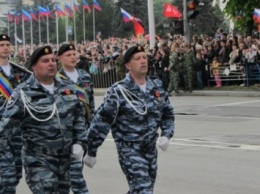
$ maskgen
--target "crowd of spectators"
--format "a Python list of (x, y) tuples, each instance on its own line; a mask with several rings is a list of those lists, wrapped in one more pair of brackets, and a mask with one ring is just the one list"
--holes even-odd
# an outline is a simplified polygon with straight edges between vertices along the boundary
[[(259, 64), (260, 60), (260, 39), (259, 34), (252, 36), (247, 36), (228, 34), (221, 29), (216, 30), (215, 38), (207, 35), (193, 36), (191, 42), (188, 46), (192, 52), (196, 60), (192, 63), (193, 75), (193, 89), (202, 89), (206, 86), (222, 87), (224, 85), (229, 85), (234, 84), (243, 86), (245, 83), (245, 74), (244, 65), (249, 62)], [(77, 43), (76, 46), (79, 56), (78, 67), (86, 70), (91, 74), (95, 74), (100, 71), (102, 76), (112, 70), (116, 71), (116, 80), (122, 79), (126, 73), (126, 69), (121, 64), (124, 53), (127, 49), (138, 42), (144, 46), (146, 50), (149, 62), (149, 70), (148, 74), (152, 76), (157, 76), (163, 81), (166, 91), (170, 83), (169, 74), (170, 57), (173, 51), (177, 49), (180, 60), (180, 65), (178, 66), (179, 78), (179, 86), (185, 90), (185, 78), (184, 65), (181, 60), (186, 51), (184, 48), (187, 44), (183, 35), (172, 35), (169, 33), (163, 38), (156, 37), (156, 44), (154, 48), (150, 50), (149, 41), (145, 39), (137, 40), (133, 37), (127, 38), (121, 38), (111, 37), (107, 39), (101, 39), (100, 37), (95, 41), (89, 41)], [(24, 49), (22, 44), (15, 49), (18, 53), (11, 55), (13, 61), (26, 67), (30, 57), (30, 53), (40, 45), (34, 45), (32, 49), (28, 44)], [(233, 65), (237, 65), (235, 71), (239, 71), (239, 75), (234, 79), (229, 79), (229, 73), (232, 69)], [(59, 46), (51, 43), (51, 47), (57, 51)], [(255, 80), (254, 84), (260, 87), (259, 80)], [(228, 71), (221, 71), (224, 69)]]

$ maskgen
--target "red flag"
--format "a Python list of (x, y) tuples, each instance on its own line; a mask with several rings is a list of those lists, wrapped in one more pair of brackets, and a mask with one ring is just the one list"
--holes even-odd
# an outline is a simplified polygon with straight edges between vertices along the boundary
[(133, 21), (135, 33), (136, 37), (139, 37), (140, 33), (142, 36), (144, 33), (144, 29), (141, 25), (137, 20), (138, 19), (134, 18)]
[(181, 18), (182, 16), (182, 15), (176, 7), (168, 3), (165, 3), (164, 6), (164, 16), (170, 18), (168, 17), (175, 18)]

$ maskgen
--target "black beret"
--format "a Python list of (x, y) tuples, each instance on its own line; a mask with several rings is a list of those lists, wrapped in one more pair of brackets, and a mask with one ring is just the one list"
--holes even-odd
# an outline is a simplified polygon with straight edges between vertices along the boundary
[(35, 50), (32, 54), (30, 60), (30, 66), (32, 66), (37, 62), (40, 57), (50, 54), (53, 54), (52, 50), (50, 46), (42, 46), (44, 47), (40, 47)]
[(9, 36), (5, 34), (1, 34), (0, 37), (0, 41), (9, 41), (10, 43), (10, 37)]
[(72, 44), (64, 44), (59, 48), (58, 52), (58, 56), (62, 55), (64, 52), (72, 50), (76, 50), (74, 45)]
[(124, 63), (122, 64), (125, 64), (129, 62), (133, 54), (134, 55), (136, 53), (141, 52), (145, 52), (144, 48), (140, 45), (135, 45), (137, 46), (134, 46), (130, 48), (125, 52), (124, 57)]

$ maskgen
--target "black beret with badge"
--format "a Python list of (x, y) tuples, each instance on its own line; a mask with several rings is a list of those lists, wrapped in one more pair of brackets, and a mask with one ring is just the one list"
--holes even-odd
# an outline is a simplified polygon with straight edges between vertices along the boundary
[(74, 45), (72, 44), (64, 44), (59, 48), (58, 52), (58, 56), (62, 55), (64, 52), (72, 50), (76, 50)]
[(53, 52), (50, 46), (42, 46), (44, 47), (40, 47), (35, 50), (32, 54), (30, 60), (30, 66), (33, 66), (36, 62), (37, 64), (38, 59), (43, 56), (50, 54), (53, 54)]
[(130, 48), (125, 52), (124, 56), (124, 60), (123, 64), (124, 64), (128, 63), (133, 55), (139, 52), (145, 52), (144, 46), (143, 48), (141, 45), (137, 45), (135, 46), (134, 46)]
[(10, 37), (9, 36), (5, 34), (1, 34), (0, 37), (0, 41), (9, 41), (10, 43)]

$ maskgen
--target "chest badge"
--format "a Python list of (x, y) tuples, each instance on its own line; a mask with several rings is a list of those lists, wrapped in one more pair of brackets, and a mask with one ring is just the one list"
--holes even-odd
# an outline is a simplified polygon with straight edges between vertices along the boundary
[(20, 76), (19, 74), (15, 74), (15, 78), (18, 83), (21, 83)]
[(160, 100), (160, 95), (159, 91), (156, 90), (154, 94), (154, 95), (157, 99), (158, 100), (160, 101), (161, 99)]
[(71, 93), (69, 89), (65, 89), (65, 94), (69, 97), (71, 97)]

